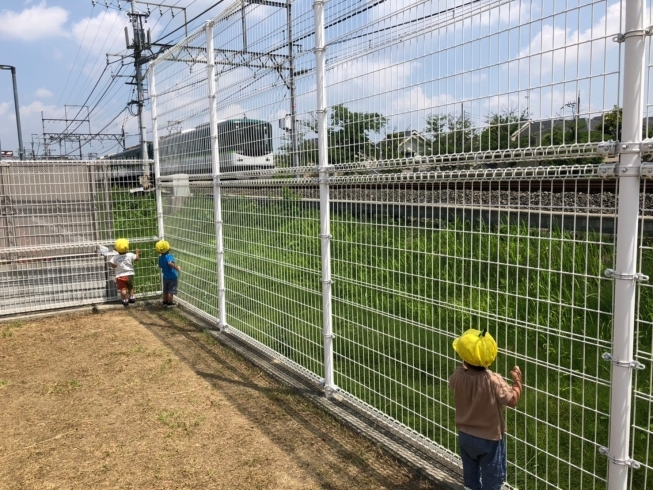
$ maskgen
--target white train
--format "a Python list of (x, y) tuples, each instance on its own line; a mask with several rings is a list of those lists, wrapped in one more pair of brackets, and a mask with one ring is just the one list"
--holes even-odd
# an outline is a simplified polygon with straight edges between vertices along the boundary
[[(218, 123), (217, 128), (220, 169), (221, 173), (261, 169), (274, 169), (272, 137), (272, 125), (264, 121), (244, 118), (224, 120)], [(208, 123), (159, 138), (159, 161), (162, 176), (175, 174), (208, 175), (212, 174), (212, 162), (210, 148), (210, 129)], [(137, 182), (142, 172), (139, 165), (130, 166), (126, 164), (114, 169), (116, 181), (127, 183)], [(120, 152), (100, 157), (105, 160), (142, 160), (141, 146), (137, 145)], [(148, 156), (153, 159), (153, 145), (148, 141)], [(154, 168), (150, 179), (153, 181)]]
[[(251, 119), (230, 119), (218, 123), (217, 128), (220, 172), (229, 172), (274, 168), (272, 141), (272, 127), (270, 123), (263, 121)], [(180, 174), (210, 174), (212, 168), (211, 163), (209, 123), (194, 128), (185, 130), (159, 139), (159, 160), (162, 175)]]

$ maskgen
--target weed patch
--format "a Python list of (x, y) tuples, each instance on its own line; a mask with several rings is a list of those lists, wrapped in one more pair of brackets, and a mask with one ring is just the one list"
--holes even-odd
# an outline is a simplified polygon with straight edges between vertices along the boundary
[(187, 434), (189, 434), (203, 423), (206, 417), (191, 413), (187, 413), (180, 410), (163, 410), (157, 413), (157, 420), (165, 426), (172, 430), (178, 430)]
[(50, 384), (45, 385), (43, 388), (43, 395), (49, 395), (53, 394), (56, 395), (62, 395), (69, 394), (80, 387), (80, 383), (74, 379), (66, 380), (60, 381)]
[(13, 337), (14, 332), (19, 329), (23, 327), (24, 323), (19, 321), (11, 322), (3, 326), (0, 331), (0, 335), (4, 338), (8, 338)]

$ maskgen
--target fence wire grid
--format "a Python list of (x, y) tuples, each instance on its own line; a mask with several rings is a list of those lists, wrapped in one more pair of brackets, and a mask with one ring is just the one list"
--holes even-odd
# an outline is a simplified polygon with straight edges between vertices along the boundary
[[(160, 291), (153, 244), (159, 238), (167, 239), (181, 268), (178, 298), (182, 304), (269, 351), (294, 368), (356, 402), (360, 410), (392, 421), (417, 443), (430, 443), (447, 461), (461, 465), (448, 378), (459, 362), (451, 341), (468, 328), (488, 328), (500, 346), (493, 369), (505, 377), (515, 363), (524, 371), (525, 390), (518, 408), (507, 410), (508, 489), (646, 489), (652, 485), (652, 290), (649, 282), (637, 282), (633, 325), (625, 331), (614, 314), (626, 274), (618, 270), (625, 223), (632, 217), (637, 273), (653, 275), (653, 219), (648, 146), (639, 142), (650, 137), (650, 41), (644, 27), (653, 24), (650, 0), (393, 0), (370, 2), (296, 0), (289, 2), (235, 3), (149, 65), (156, 192), (129, 192), (131, 171), (143, 162), (32, 162), (2, 167), (1, 252), (4, 300), (16, 312), (60, 306), (62, 284), (93, 282), (88, 302), (116, 297), (97, 247), (124, 235), (146, 252), (136, 275), (141, 293)], [(641, 50), (642, 79), (633, 109), (628, 69), (635, 43)], [(632, 358), (605, 359), (622, 337), (632, 340)], [(629, 154), (619, 154), (619, 141), (637, 144), (636, 177), (629, 173)], [(624, 209), (624, 189), (632, 189), (637, 178), (639, 209)], [(611, 428), (627, 420), (627, 444), (618, 446)], [(59, 282), (58, 290), (30, 283), (37, 273)], [(625, 369), (632, 369), (632, 388), (614, 380)], [(633, 124), (641, 134), (637, 143), (623, 138)], [(633, 11), (640, 8), (642, 29), (632, 30)], [(53, 273), (45, 260), (54, 255), (63, 266)], [(614, 411), (622, 389), (624, 411)]]
[(115, 239), (122, 237), (130, 239), (131, 249), (141, 248), (142, 254), (135, 283), (135, 292), (142, 297), (161, 290), (153, 244), (157, 238), (155, 194), (136, 196), (125, 185), (125, 176), (134, 172), (142, 173), (142, 163), (91, 161), (39, 161), (0, 163), (0, 263), (2, 290), (0, 297), (0, 310), (3, 315), (105, 302), (117, 299), (114, 270), (107, 264)]

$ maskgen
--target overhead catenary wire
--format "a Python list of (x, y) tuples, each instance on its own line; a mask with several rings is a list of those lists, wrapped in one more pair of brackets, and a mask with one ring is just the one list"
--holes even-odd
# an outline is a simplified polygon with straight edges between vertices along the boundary
[[(91, 14), (87, 23), (85, 31), (81, 41), (80, 40), (79, 46), (72, 65), (74, 69), (74, 67), (82, 47), (85, 36), (89, 26), (92, 14), (95, 8), (95, 5), (92, 5)], [(73, 70), (71, 69), (68, 74), (66, 82), (59, 98), (57, 102), (56, 106), (60, 106), (59, 105), (68, 85), (68, 83), (72, 74)]]
[[(116, 77), (112, 77), (108, 82), (108, 84), (104, 90), (99, 96), (97, 100), (94, 103), (93, 107), (88, 110), (88, 116), (90, 120), (90, 116), (98, 105), (106, 95), (110, 88), (114, 85), (116, 81)], [(102, 78), (108, 67), (106, 66), (98, 79), (94, 87), (82, 106), (86, 106), (94, 92), (98, 86)], [(72, 121), (70, 123), (63, 132), (64, 133), (69, 129)], [(71, 130), (74, 131), (79, 128), (79, 124), (75, 129)]]
[[(77, 126), (73, 129), (72, 127), (81, 112), (96, 91), (102, 79), (108, 68), (109, 63), (105, 63), (92, 88), (88, 94), (85, 101), (81, 104), (70, 104), (73, 105), (80, 105), (76, 115), (71, 118), (61, 133), (74, 132), (78, 130), (82, 123), (78, 122)], [(105, 21), (106, 15), (106, 11), (104, 11), (94, 38), (88, 49), (88, 52), (83, 65), (79, 71), (76, 81), (71, 90), (74, 91), (93, 51), (96, 43)], [(76, 59), (86, 38), (89, 26), (93, 18), (92, 16), (95, 5), (93, 5), (93, 9), (86, 25), (85, 33), (80, 42), (80, 47), (77, 54)], [(98, 103), (111, 86), (116, 80), (111, 78), (108, 85), (98, 100)], [(110, 36), (106, 36), (101, 49), (106, 46)], [(115, 15), (112, 27), (113, 28), (120, 17)], [(116, 40), (119, 36), (114, 36), (111, 46), (115, 44)], [(90, 115), (93, 110), (92, 108), (87, 115), (90, 125)], [(65, 88), (64, 88), (59, 100), (65, 95)], [(78, 95), (84, 91), (77, 91)], [(96, 70), (94, 68), (91, 78)], [(67, 83), (67, 85), (70, 79), (70, 74)]]
[[(94, 113), (99, 104), (103, 101), (111, 89), (115, 87), (116, 79), (114, 76), (109, 82), (102, 92), (97, 98), (93, 106), (89, 109), (88, 114), (90, 120), (90, 115)], [(94, 134), (94, 136), (101, 134), (108, 125), (99, 132)], [(90, 99), (90, 94), (85, 103), (86, 104)], [(71, 154), (75, 152), (70, 152), (66, 154)], [(124, 108), (120, 113), (124, 112)], [(86, 145), (85, 142), (82, 147)], [(74, 132), (77, 128), (73, 129)], [(102, 79), (98, 79), (98, 82)], [(114, 117), (112, 121), (116, 119)], [(96, 82), (96, 87), (98, 85)]]
[[(88, 50), (82, 66), (79, 70), (75, 82), (70, 91), (74, 94), (76, 88), (81, 76), (85, 69), (94, 47), (96, 41), (100, 32), (101, 32), (106, 16), (106, 10), (102, 15), (100, 22), (100, 24), (95, 32), (95, 35), (91, 44), (88, 48)], [(87, 29), (90, 24), (92, 19), (90, 16), (87, 25)], [(82, 93), (81, 89), (78, 93)]]
[(220, 4), (225, 0), (221, 0), (216, 2), (196, 16), (189, 20), (183, 25), (175, 29), (169, 33), (157, 39), (154, 43), (159, 43), (166, 38), (183, 28), (190, 25), (194, 21)]
[[(343, 17), (336, 19), (325, 26), (327, 28), (335, 26), (357, 15), (359, 15), (385, 2), (387, 0), (379, 0), (373, 4), (364, 6), (349, 13)], [(195, 16), (181, 26), (161, 37), (157, 41), (163, 40), (199, 18), (204, 14), (222, 3), (222, 1), (216, 2), (199, 14)], [(361, 34), (359, 37), (370, 35), (393, 28), (397, 28), (403, 25), (417, 22), (426, 18), (441, 14), (453, 9), (449, 8), (444, 12), (439, 12), (403, 23), (399, 25), (381, 29), (368, 33)], [(483, 0), (472, 0), (462, 5), (454, 8), (459, 8), (476, 3)], [(93, 109), (95, 109), (102, 99), (104, 95), (108, 91), (108, 87), (95, 105)], [(87, 98), (87, 102), (91, 95), (99, 83), (99, 79), (93, 89)], [(337, 42), (345, 42), (354, 38), (350, 37), (347, 39), (335, 41)], [(102, 76), (106, 70), (106, 66), (101, 75)], [(291, 40), (295, 42), (301, 38)], [(115, 60), (114, 63), (120, 60)], [(179, 3), (178, 1), (175, 5)], [(82, 106), (86, 104), (85, 102)]]
[[(100, 130), (92, 135), (93, 136), (98, 136), (102, 134), (114, 121), (124, 113), (127, 108), (128, 107), (125, 107), (115, 116)], [(90, 141), (86, 141), (81, 143), (80, 147), (83, 147), (90, 143)], [(73, 151), (66, 153), (66, 156), (69, 156), (79, 150), (77, 149), (73, 150)]]
[[(107, 44), (111, 36), (106, 36), (103, 45), (96, 51), (101, 52), (105, 52), (112, 49), (118, 39), (122, 38), (121, 31), (118, 31), (110, 45), (107, 48)], [(108, 64), (114, 63), (108, 61), (104, 63), (97, 62), (87, 78), (92, 78), (97, 75), (98, 70), (102, 68)], [(114, 28), (117, 21), (121, 18), (115, 15), (113, 23), (109, 29), (110, 32), (114, 32)], [(89, 50), (89, 55), (93, 50), (93, 46)], [(98, 33), (101, 31), (98, 29)]]

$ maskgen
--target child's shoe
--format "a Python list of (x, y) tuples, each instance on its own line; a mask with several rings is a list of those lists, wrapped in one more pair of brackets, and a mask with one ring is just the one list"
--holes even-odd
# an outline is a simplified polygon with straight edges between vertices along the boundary
[(173, 302), (169, 302), (171, 303), (167, 303), (166, 306), (168, 308), (173, 308), (177, 306), (177, 303)]
[(134, 297), (133, 295), (129, 298), (128, 302), (131, 303), (135, 303), (136, 301), (135, 295)]
[(127, 300), (123, 300), (122, 303), (124, 307), (128, 307), (129, 303), (129, 301)]

